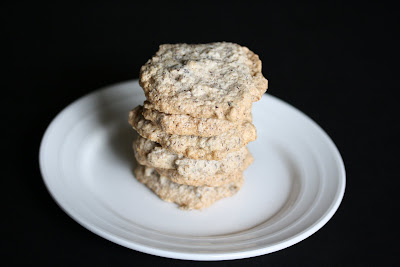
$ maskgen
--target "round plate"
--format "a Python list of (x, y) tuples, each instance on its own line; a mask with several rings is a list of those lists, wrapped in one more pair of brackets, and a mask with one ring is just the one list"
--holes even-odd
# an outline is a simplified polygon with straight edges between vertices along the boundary
[(306, 238), (317, 231), (333, 216), (343, 197), (345, 185), (345, 169), (340, 154), (332, 141), (318, 125), (298, 110), (270, 95), (264, 95), (262, 99), (253, 105), (253, 118), (259, 137), (248, 146), (256, 161), (244, 172), (245, 182), (241, 190), (233, 197), (222, 199), (207, 209), (200, 211), (185, 211), (178, 209), (175, 204), (164, 202), (133, 177), (134, 158), (131, 145), (136, 133), (127, 122), (129, 110), (142, 103), (146, 99), (136, 80), (112, 86), (92, 93), (76, 101), (63, 110), (52, 122), (43, 137), (40, 149), (40, 167), (45, 184), (53, 197), (62, 209), (79, 223), (91, 231), (109, 240), (129, 248), (150, 254), (172, 258), (196, 260), (219, 260), (243, 258), (270, 253), (290, 246)]

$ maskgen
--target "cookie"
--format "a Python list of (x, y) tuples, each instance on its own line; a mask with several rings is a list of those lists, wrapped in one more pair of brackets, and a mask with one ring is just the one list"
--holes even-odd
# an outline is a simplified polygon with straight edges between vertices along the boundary
[(143, 137), (158, 143), (163, 147), (174, 153), (183, 155), (189, 158), (195, 159), (216, 160), (220, 160), (226, 157), (230, 153), (238, 150), (247, 145), (247, 143), (255, 140), (257, 136), (255, 127), (252, 123), (246, 122), (220, 135), (211, 137), (202, 137), (190, 135), (172, 135), (165, 132), (153, 122), (145, 119), (142, 114), (142, 107), (138, 106), (129, 113), (129, 122), (138, 133)]
[[(176, 161), (180, 159), (185, 159), (184, 155), (178, 155), (162, 147), (158, 144), (148, 139), (138, 136), (136, 140), (133, 143), (133, 149), (135, 157), (139, 164), (157, 168), (169, 169), (173, 169), (177, 168)], [(196, 160), (190, 159), (192, 161)]]
[[(225, 132), (234, 128), (239, 124), (243, 123), (243, 121), (238, 121), (234, 122), (230, 121), (211, 118), (194, 118), (188, 115), (182, 115), (168, 114), (160, 112), (154, 109), (149, 109), (143, 108), (143, 115), (146, 120), (149, 120), (156, 124), (164, 131), (169, 134), (184, 135), (192, 135), (205, 137), (209, 137), (219, 135)], [(251, 122), (252, 118), (250, 110), (249, 111), (244, 119), (246, 121)], [(145, 102), (145, 106), (149, 104)]]
[(139, 164), (155, 168), (159, 173), (166, 176), (176, 183), (192, 185), (197, 186), (201, 185), (218, 186), (228, 182), (234, 179), (233, 174), (244, 170), (253, 162), (253, 158), (247, 148), (245, 147), (238, 151), (228, 154), (226, 158), (220, 161), (213, 161), (191, 159), (170, 152), (156, 143), (142, 137), (138, 137), (133, 143), (133, 148), (135, 156)]
[(243, 162), (251, 154), (246, 147), (244, 147), (237, 151), (228, 154), (227, 157), (219, 161), (211, 160), (200, 160), (192, 159), (173, 153), (150, 140), (139, 136), (133, 143), (133, 148), (136, 159), (140, 164), (160, 169), (171, 169), (176, 170), (181, 175), (191, 178), (195, 178), (203, 176), (208, 176), (232, 173), (232, 170), (242, 169)]
[(179, 205), (181, 209), (191, 210), (192, 209), (203, 209), (208, 207), (220, 199), (231, 196), (237, 193), (243, 184), (243, 177), (239, 177), (239, 179), (231, 183), (222, 186), (216, 187), (200, 186), (198, 187), (178, 184), (173, 182), (166, 177), (158, 174), (153, 168), (139, 165), (134, 170), (136, 178), (142, 183), (148, 187), (162, 199), (168, 202), (173, 202)]
[(187, 176), (180, 174), (178, 170), (172, 169), (162, 169), (156, 168), (156, 170), (160, 175), (165, 176), (175, 183), (188, 185), (195, 186), (221, 186), (228, 183), (235, 181), (242, 176), (242, 173), (254, 160), (250, 153), (249, 153), (243, 162), (240, 166), (241, 167), (236, 169), (232, 169), (227, 173), (221, 173), (217, 172), (210, 176)]
[(261, 70), (261, 62), (258, 56), (248, 49), (237, 44), (225, 42), (204, 44), (169, 44), (161, 45), (157, 53), (141, 67), (139, 82), (149, 102), (146, 108), (153, 109), (169, 114), (182, 114), (197, 118), (215, 118), (233, 121), (243, 120), (251, 109), (252, 103), (260, 99), (268, 87), (268, 82), (263, 76)]

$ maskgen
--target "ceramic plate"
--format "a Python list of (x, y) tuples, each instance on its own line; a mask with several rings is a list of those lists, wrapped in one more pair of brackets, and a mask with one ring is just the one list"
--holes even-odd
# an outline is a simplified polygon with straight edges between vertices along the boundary
[(235, 196), (218, 201), (211, 207), (202, 211), (185, 211), (178, 209), (175, 204), (162, 201), (148, 189), (136, 180), (133, 173), (134, 158), (131, 145), (136, 133), (127, 122), (129, 110), (143, 102), (145, 97), (136, 80), (115, 85), (92, 93), (76, 101), (63, 110), (51, 123), (42, 140), (39, 160), (43, 179), (50, 193), (61, 208), (75, 220), (89, 230), (109, 240), (129, 248), (150, 254), (172, 258), (198, 260), (219, 260), (243, 258), (270, 253), (290, 246), (310, 236), (323, 226), (335, 213), (344, 194), (345, 182), (344, 164), (336, 147), (326, 133), (314, 122), (298, 110), (278, 99), (267, 94), (253, 106), (254, 123), (257, 128), (258, 138), (248, 146), (255, 159), (254, 163), (244, 172), (245, 182), (242, 188)]

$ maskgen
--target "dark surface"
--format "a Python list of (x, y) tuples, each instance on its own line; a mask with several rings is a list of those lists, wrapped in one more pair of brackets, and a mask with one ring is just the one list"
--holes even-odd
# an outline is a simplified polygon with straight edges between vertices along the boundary
[(396, 94), (399, 90), (397, 58), (398, 42), (398, 13), (394, 7), (384, 3), (355, 5), (317, 1), (311, 4), (286, 3), (261, 5), (243, 2), (216, 5), (195, 1), (191, 4), (172, 4), (161, 6), (149, 1), (139, 4), (111, 1), (107, 3), (94, 3), (67, 4), (39, 4), (35, 2), (1, 4), (1, 20), (4, 61), (2, 115), (3, 159), (2, 176), (3, 218), (1, 222), (1, 257), (14, 263), (82, 265), (92, 264), (127, 265), (138, 263), (183, 264), (203, 264), (207, 263), (172, 260), (140, 253), (112, 243), (86, 230), (65, 214), (52, 199), (43, 184), (38, 164), (39, 145), (44, 131), (55, 115), (74, 100), (100, 87), (126, 80), (137, 78), (140, 66), (155, 53), (159, 44), (181, 42), (196, 43), (216, 41), (231, 41), (247, 46), (258, 54), (263, 62), (263, 73), (269, 81), (269, 93), (282, 99), (298, 108), (315, 120), (333, 139), (344, 159), (347, 175), (347, 185), (344, 199), (336, 214), (321, 230), (305, 240), (289, 248), (267, 255), (241, 260), (220, 262), (221, 265), (259, 264), (282, 265), (374, 265), (395, 262), (395, 233), (399, 233), (393, 214), (397, 213), (397, 154), (398, 121), (396, 113), (398, 107)]

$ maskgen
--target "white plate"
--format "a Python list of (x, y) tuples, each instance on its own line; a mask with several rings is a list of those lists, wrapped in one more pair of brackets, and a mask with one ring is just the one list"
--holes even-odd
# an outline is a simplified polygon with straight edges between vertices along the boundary
[(127, 122), (129, 110), (144, 102), (144, 95), (136, 80), (112, 86), (92, 93), (76, 101), (63, 110), (52, 122), (44, 135), (40, 149), (40, 165), (43, 178), (48, 189), (60, 207), (76, 221), (91, 231), (120, 245), (146, 253), (172, 258), (198, 260), (218, 260), (244, 258), (270, 253), (290, 246), (308, 237), (322, 227), (335, 213), (344, 194), (345, 182), (344, 164), (336, 147), (324, 131), (313, 121), (296, 109), (274, 97), (266, 95), (253, 106), (254, 123), (257, 127), (258, 139), (248, 145), (256, 161), (245, 172), (245, 184), (235, 196), (221, 200), (204, 211), (181, 211), (173, 204), (162, 201), (134, 178), (132, 168), (134, 160), (131, 144), (135, 134)]

